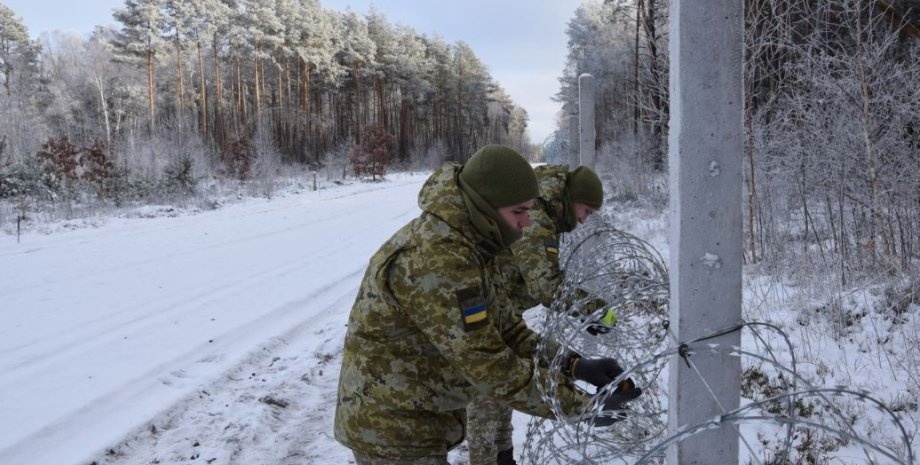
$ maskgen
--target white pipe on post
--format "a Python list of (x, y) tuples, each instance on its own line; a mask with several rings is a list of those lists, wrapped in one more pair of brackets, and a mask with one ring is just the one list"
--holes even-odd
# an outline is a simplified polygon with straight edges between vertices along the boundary
[[(671, 327), (679, 341), (689, 341), (738, 324), (741, 320), (742, 184), (743, 122), (742, 67), (743, 39), (743, 2), (739, 0), (712, 0), (705, 2), (675, 1), (670, 2), (670, 107), (669, 160), (670, 182), (670, 277)], [(710, 421), (739, 406), (740, 399), (740, 358), (729, 354), (731, 347), (740, 346), (740, 331), (733, 332), (689, 346), (690, 354), (686, 360), (676, 357), (670, 361), (669, 382), (669, 433)], [(738, 464), (739, 432), (735, 425), (725, 425), (687, 438), (670, 447), (667, 452), (667, 463), (676, 465), (705, 464)], [(712, 343), (718, 345), (718, 350), (709, 350)]]
[(579, 164), (578, 115), (569, 115), (569, 139), (568, 165), (570, 169), (576, 168)]
[(595, 170), (595, 142), (596, 138), (594, 102), (595, 100), (595, 79), (591, 74), (585, 73), (579, 76), (579, 142), (580, 164)]

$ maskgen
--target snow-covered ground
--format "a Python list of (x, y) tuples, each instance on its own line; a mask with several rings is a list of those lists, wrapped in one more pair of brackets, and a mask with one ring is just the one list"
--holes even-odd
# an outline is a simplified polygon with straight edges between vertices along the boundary
[[(331, 431), (342, 342), (349, 310), (369, 257), (387, 237), (418, 213), (416, 196), (427, 174), (392, 174), (383, 183), (354, 182), (315, 191), (285, 191), (271, 199), (251, 199), (191, 215), (163, 208), (82, 222), (78, 229), (65, 222), (25, 233), (18, 244), (14, 235), (0, 234), (0, 465), (168, 464), (177, 463), (234, 464), (351, 464), (351, 453), (333, 440)], [(829, 315), (828, 298), (836, 293), (826, 285), (807, 292), (797, 283), (750, 275), (745, 281), (745, 318), (773, 323), (791, 337), (803, 375), (815, 385), (873, 389), (870, 395), (898, 409), (912, 437), (917, 435), (918, 318), (915, 304), (896, 315), (880, 310), (877, 291), (838, 293), (836, 316)], [(667, 253), (664, 215), (610, 209), (617, 226), (649, 241), (659, 251)], [(840, 407), (854, 414), (855, 426), (896, 449), (889, 421), (855, 403)], [(859, 451), (832, 449), (837, 463), (861, 463)], [(515, 415), (516, 445), (524, 444), (527, 416)], [(768, 428), (747, 426), (742, 429), (755, 447)], [(783, 357), (786, 342), (774, 334), (765, 341)], [(770, 366), (745, 363), (769, 377), (777, 374)], [(757, 351), (762, 342), (745, 335), (744, 348)], [(468, 463), (462, 449), (451, 453), (454, 465)], [(747, 454), (766, 460), (773, 445)], [(841, 323), (840, 315), (855, 317)]]
[(418, 212), (416, 196), (426, 174), (390, 176), (386, 182), (353, 184), (247, 201), (196, 214), (131, 219), (112, 217), (93, 228), (61, 229), (51, 234), (26, 233), (18, 244), (14, 235), (0, 236), (0, 464), (21, 465), (84, 464), (93, 462), (170, 463), (199, 459), (205, 463), (347, 463), (348, 452), (331, 439), (331, 417), (344, 324), (369, 257), (384, 240)]

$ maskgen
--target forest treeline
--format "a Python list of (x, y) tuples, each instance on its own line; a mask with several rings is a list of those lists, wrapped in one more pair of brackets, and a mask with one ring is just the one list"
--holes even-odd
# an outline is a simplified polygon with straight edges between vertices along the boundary
[[(316, 169), (331, 163), (411, 165), (465, 159), (468, 152), (487, 141), (509, 145), (529, 154), (526, 111), (514, 104), (468, 45), (421, 34), (409, 27), (392, 25), (382, 13), (372, 9), (366, 16), (326, 9), (316, 0), (129, 0), (113, 14), (117, 27), (99, 27), (87, 38), (55, 33), (34, 41), (14, 12), (0, 3), (0, 72), (4, 84), (0, 122), (0, 196), (42, 193), (35, 189), (61, 190), (62, 185), (82, 180), (83, 171), (105, 179), (121, 176), (121, 183), (153, 182), (165, 173), (217, 173), (245, 179), (279, 164), (302, 164)], [(45, 186), (29, 182), (44, 174)], [(99, 192), (108, 193), (119, 188), (105, 185)]]
[[(920, 0), (745, 0), (743, 89), (745, 98), (745, 134), (744, 173), (745, 259), (748, 264), (798, 269), (806, 278), (812, 270), (830, 271), (846, 287), (864, 276), (911, 271), (909, 301), (920, 302), (920, 279), (917, 267), (920, 256), (920, 44)], [(557, 97), (568, 116), (577, 112), (579, 75), (590, 72), (595, 78), (596, 143), (600, 160), (610, 164), (606, 172), (615, 179), (611, 186), (626, 198), (654, 194), (646, 173), (666, 169), (668, 125), (668, 0), (609, 0), (583, 3), (569, 24), (569, 57)], [(565, 161), (565, 136), (545, 148), (548, 159)], [(558, 135), (569, 134), (570, 118), (561, 118)]]
[[(192, 193), (201, 176), (242, 180), (275, 175), (283, 166), (300, 166), (375, 177), (389, 164), (430, 167), (447, 160), (461, 161), (481, 143), (503, 143), (548, 163), (567, 160), (578, 99), (578, 76), (587, 72), (595, 77), (596, 144), (599, 166), (609, 183), (614, 201), (657, 195), (668, 191), (655, 183), (667, 169), (669, 104), (668, 39), (669, 0), (586, 0), (568, 21), (568, 58), (556, 97), (562, 106), (555, 134), (535, 147), (528, 141), (526, 112), (510, 99), (467, 45), (420, 34), (409, 27), (393, 25), (377, 10), (362, 16), (323, 9), (318, 0), (129, 0), (113, 14), (118, 27), (98, 29), (87, 38), (53, 34), (35, 42), (13, 11), (0, 7), (0, 199), (66, 199), (89, 193), (110, 200), (161, 194)], [(916, 271), (920, 244), (920, 0), (745, 0), (744, 49), (745, 140), (744, 163), (745, 260), (773, 268), (793, 261), (833, 272), (842, 284), (867, 273)]]

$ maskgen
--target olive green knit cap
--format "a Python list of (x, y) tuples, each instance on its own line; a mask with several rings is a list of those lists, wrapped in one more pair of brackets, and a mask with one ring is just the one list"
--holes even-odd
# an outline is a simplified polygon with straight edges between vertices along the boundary
[(538, 197), (539, 191), (536, 177), (530, 164), (518, 153), (512, 149), (501, 145), (486, 145), (474, 154), (464, 165), (459, 175), (463, 181), (491, 206), (497, 209), (517, 204)]
[(580, 166), (569, 174), (566, 185), (571, 203), (582, 203), (596, 210), (600, 208), (603, 203), (604, 194), (601, 181), (595, 172), (586, 166)]

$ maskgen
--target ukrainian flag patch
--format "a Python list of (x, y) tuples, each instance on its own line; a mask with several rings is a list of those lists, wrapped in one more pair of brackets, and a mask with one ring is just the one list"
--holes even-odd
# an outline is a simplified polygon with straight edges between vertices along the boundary
[(457, 297), (464, 331), (468, 332), (488, 325), (488, 311), (482, 294), (479, 289), (474, 287), (457, 291)]
[(557, 257), (559, 253), (559, 251), (558, 244), (552, 243), (546, 243), (545, 246), (545, 250), (548, 257), (553, 258)]

